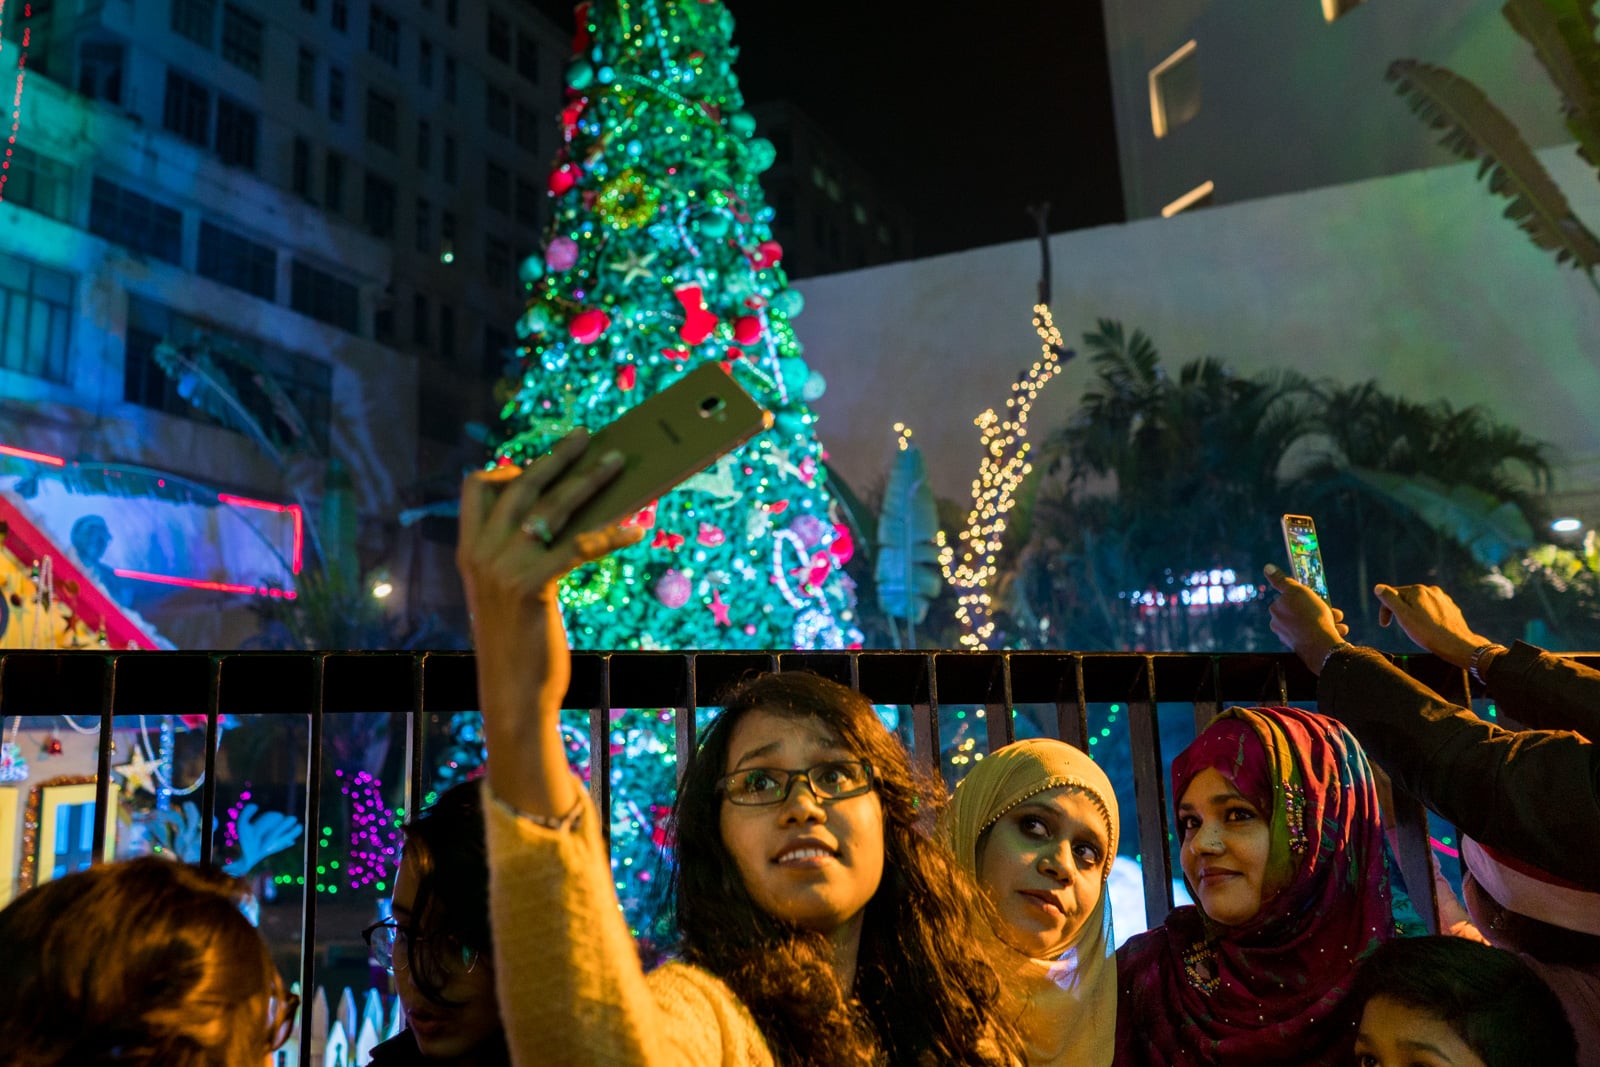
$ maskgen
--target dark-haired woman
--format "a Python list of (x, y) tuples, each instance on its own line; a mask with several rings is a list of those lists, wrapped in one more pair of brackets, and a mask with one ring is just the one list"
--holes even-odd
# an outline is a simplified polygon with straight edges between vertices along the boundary
[(247, 894), (241, 883), (223, 874), (160, 858), (149, 857), (68, 874), (24, 893), (0, 912), (0, 1060), (10, 1067), (257, 1067), (288, 1039), (299, 999), (288, 994), (260, 936), (240, 910)]
[(495, 991), (481, 792), (476, 782), (454, 786), (403, 828), (405, 842), (393, 892), (391, 917), (363, 931), (377, 960), (392, 972), (407, 1020), (407, 1030), (372, 1050), (371, 1067), (498, 1067), (509, 1062)]
[(679, 925), (681, 959), (644, 976), (618, 908), (598, 818), (567, 766), (556, 722), (571, 670), (555, 585), (571, 567), (638, 539), (638, 529), (567, 530), (567, 517), (620, 467), (620, 457), (607, 457), (592, 476), (567, 473), (588, 442), (579, 432), (523, 473), (505, 469), (469, 478), (462, 497), (459, 562), (474, 618), (479, 684), (490, 756), (485, 794), (498, 986), (513, 1062), (636, 1065), (999, 1065), (1019, 1062), (1018, 1038), (997, 1014), (998, 986), (993, 970), (974, 953), (974, 891), (925, 830), (943, 795), (936, 779), (918, 774), (865, 699), (847, 689), (802, 674), (763, 677), (732, 695), (686, 769), (674, 815), (678, 862), (674, 911)]

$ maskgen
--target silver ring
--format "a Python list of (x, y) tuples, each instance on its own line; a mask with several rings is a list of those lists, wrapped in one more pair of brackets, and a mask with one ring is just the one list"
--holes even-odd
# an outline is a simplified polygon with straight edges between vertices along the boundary
[(521, 531), (528, 537), (537, 539), (547, 548), (551, 546), (555, 538), (548, 521), (543, 515), (536, 515), (530, 517), (521, 524)]

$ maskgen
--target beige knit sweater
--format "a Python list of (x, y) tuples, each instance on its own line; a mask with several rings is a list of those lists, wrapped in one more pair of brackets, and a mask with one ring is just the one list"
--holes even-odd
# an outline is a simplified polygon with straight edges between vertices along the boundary
[(644, 975), (614, 892), (608, 854), (586, 792), (576, 830), (551, 830), (518, 816), (493, 797), (483, 785), (497, 992), (513, 1063), (522, 1067), (773, 1067), (773, 1057), (747, 1009), (719, 978), (699, 968), (677, 962)]

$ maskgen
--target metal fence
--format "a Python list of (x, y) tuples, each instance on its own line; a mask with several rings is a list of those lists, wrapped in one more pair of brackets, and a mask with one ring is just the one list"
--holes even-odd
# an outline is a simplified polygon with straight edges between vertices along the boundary
[[(1054, 736), (1087, 751), (1090, 706), (1110, 701), (1124, 704), (1133, 766), (1138, 851), (1141, 857), (1148, 923), (1158, 925), (1172, 906), (1169, 809), (1157, 708), (1177, 704), (1191, 707), (1197, 733), (1223, 706), (1314, 702), (1315, 678), (1289, 654), (1191, 654), (859, 651), (846, 653), (650, 652), (579, 653), (565, 706), (590, 710), (591, 787), (598, 811), (610, 811), (611, 758), (609, 708), (674, 708), (679, 753), (693, 750), (696, 708), (715, 706), (718, 693), (752, 671), (808, 669), (859, 690), (875, 704), (910, 707), (913, 759), (932, 769), (939, 759), (940, 714), (956, 707), (981, 707), (990, 750), (1013, 741), (1013, 707), (1026, 704), (1053, 708)], [(202, 827), (214, 827), (218, 806), (215, 758), (221, 716), (304, 715), (309, 723), (305, 773), (306, 831), (303, 841), (303, 872), (315, 869), (317, 834), (310, 831), (322, 800), (325, 718), (350, 713), (405, 713), (406, 811), (413, 811), (423, 795), (423, 729), (426, 716), (477, 709), (474, 659), (469, 653), (313, 653), (11, 652), (0, 654), (0, 717), (99, 714), (93, 856), (104, 853), (114, 719), (125, 716), (204, 715), (205, 765), (199, 807)], [(1396, 795), (1401, 867), (1430, 931), (1437, 926), (1426, 812), (1408, 796)], [(1455, 703), (1471, 700), (1467, 674), (1427, 655), (1396, 658), (1402, 668)], [(307, 885), (301, 921), (301, 989), (316, 990), (318, 897)], [(199, 862), (212, 863), (215, 833), (201, 833)], [(307, 1062), (310, 1028), (302, 1028), (302, 1062)]]

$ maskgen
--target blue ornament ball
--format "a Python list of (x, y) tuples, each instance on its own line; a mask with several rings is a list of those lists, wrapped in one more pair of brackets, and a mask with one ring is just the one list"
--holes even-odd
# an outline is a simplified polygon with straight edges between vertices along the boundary
[(525, 284), (531, 284), (543, 276), (545, 268), (544, 261), (540, 255), (536, 254), (526, 257), (518, 267), (518, 278)]
[(804, 308), (804, 296), (800, 291), (790, 288), (785, 288), (772, 296), (769, 303), (773, 309), (788, 318), (793, 318), (801, 314)]
[(588, 88), (594, 83), (595, 73), (594, 68), (586, 61), (580, 58), (576, 58), (568, 64), (566, 72), (566, 84), (572, 89), (581, 91)]
[(808, 376), (800, 391), (801, 398), (808, 403), (818, 400), (826, 392), (826, 380), (819, 372), (813, 370)]
[(776, 150), (772, 142), (764, 138), (755, 138), (747, 143), (746, 148), (747, 161), (752, 170), (759, 173), (768, 170), (776, 161)]
[(731, 221), (728, 215), (722, 212), (709, 212), (696, 217), (694, 224), (697, 231), (707, 237), (713, 239), (719, 239), (726, 235), (730, 229)]
[(730, 130), (734, 135), (743, 138), (751, 137), (755, 133), (756, 127), (756, 120), (750, 113), (739, 111), (728, 116), (727, 123)]

